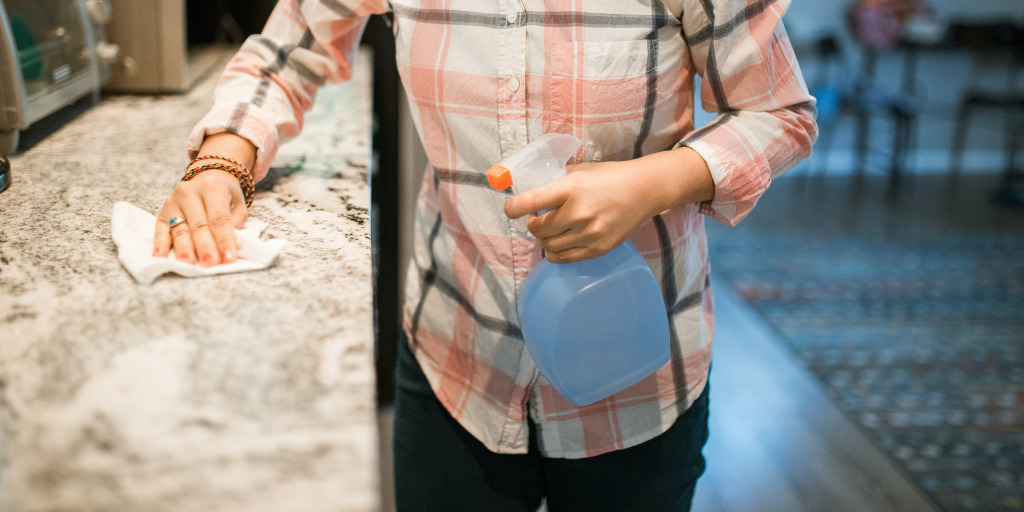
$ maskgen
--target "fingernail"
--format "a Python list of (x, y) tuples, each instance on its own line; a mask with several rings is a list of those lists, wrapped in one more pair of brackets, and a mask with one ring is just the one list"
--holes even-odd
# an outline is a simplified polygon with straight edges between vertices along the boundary
[(221, 252), (221, 261), (225, 263), (231, 263), (235, 261), (235, 256), (233, 250), (226, 250)]
[(205, 266), (212, 266), (216, 264), (215, 259), (214, 261), (213, 255), (209, 254), (202, 258), (202, 265)]

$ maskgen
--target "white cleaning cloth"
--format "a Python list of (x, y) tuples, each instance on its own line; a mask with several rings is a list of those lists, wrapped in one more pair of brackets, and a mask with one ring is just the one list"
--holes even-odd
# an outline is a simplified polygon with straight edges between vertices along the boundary
[(259, 235), (266, 227), (266, 223), (255, 221), (248, 221), (243, 230), (235, 230), (240, 248), (236, 262), (205, 268), (177, 260), (173, 252), (167, 257), (153, 257), (155, 216), (126, 202), (118, 202), (113, 206), (112, 221), (112, 237), (118, 248), (118, 259), (139, 284), (148, 284), (164, 273), (173, 272), (186, 277), (204, 276), (264, 269), (272, 265), (278, 255), (287, 242), (281, 239), (265, 241), (259, 239)]

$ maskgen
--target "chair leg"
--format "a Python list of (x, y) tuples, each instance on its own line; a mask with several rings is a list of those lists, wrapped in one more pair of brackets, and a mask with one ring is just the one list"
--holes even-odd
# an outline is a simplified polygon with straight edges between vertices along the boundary
[(916, 168), (916, 156), (917, 128), (918, 124), (916, 115), (913, 113), (907, 113), (904, 123), (905, 137), (903, 144), (902, 153), (900, 159), (901, 170), (903, 174), (913, 174)]
[(972, 105), (970, 102), (963, 102), (958, 111), (955, 131), (951, 151), (951, 161), (950, 174), (955, 177), (961, 173), (963, 164), (963, 154), (969, 127)]
[(900, 185), (901, 177), (904, 170), (903, 166), (910, 140), (910, 135), (911, 127), (910, 116), (901, 112), (895, 112), (894, 138), (890, 166), (890, 193), (896, 193)]
[(831, 153), (833, 141), (838, 122), (831, 122), (819, 127), (819, 137), (815, 146), (819, 153), (818, 159), (821, 160), (820, 164), (816, 161), (814, 166), (809, 172), (810, 175), (827, 175), (829, 160)]
[(869, 141), (871, 118), (870, 112), (866, 111), (862, 111), (857, 114), (856, 147), (856, 163), (855, 172), (858, 174), (864, 174), (867, 166), (867, 156)]
[(1012, 134), (1016, 141), (1012, 149), (1011, 156), (1011, 171), (1007, 178), (1010, 182), (1019, 186), (1024, 186), (1024, 182), (1021, 181), (1024, 176), (1024, 171), (1017, 165), (1018, 159), (1018, 154), (1021, 149), (1021, 143), (1024, 138), (1024, 130), (1021, 125), (1024, 121), (1024, 100), (1017, 106), (1016, 113), (1016, 122), (1013, 123), (1013, 129)]
[(1016, 158), (1018, 147), (1018, 140), (1020, 136), (1020, 132), (1018, 129), (1018, 123), (1021, 122), (1020, 110), (1018, 106), (1013, 106), (1006, 111), (1005, 146), (1006, 159), (1004, 173), (1004, 181), (1007, 186), (1011, 185), (1014, 180), (1014, 175), (1016, 171)]
[(995, 189), (993, 199), (999, 203), (1017, 206), (1024, 206), (1024, 182), (1021, 181), (1022, 175), (1016, 164), (1017, 154), (1020, 147), (1020, 139), (1024, 134), (1020, 128), (1020, 123), (1024, 122), (1024, 103), (1010, 108), (1007, 114), (1006, 145), (1007, 159), (1001, 185)]
[(893, 192), (898, 185), (898, 177), (900, 170), (900, 164), (899, 160), (902, 152), (903, 126), (900, 118), (897, 116), (895, 119), (894, 128), (893, 145), (889, 170), (890, 180), (890, 192)]

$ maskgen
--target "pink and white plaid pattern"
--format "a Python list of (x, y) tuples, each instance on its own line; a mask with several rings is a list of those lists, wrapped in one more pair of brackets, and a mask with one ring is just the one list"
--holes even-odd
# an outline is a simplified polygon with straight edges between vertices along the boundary
[[(440, 401), (464, 427), (491, 450), (500, 453), (526, 453), (528, 445), (527, 415), (536, 422), (540, 448), (547, 457), (582, 458), (633, 446), (663, 433), (702, 391), (707, 381), (713, 334), (713, 311), (703, 214), (732, 225), (746, 216), (773, 179), (809, 155), (816, 133), (814, 99), (808, 94), (781, 20), (790, 1), (786, 0), (395, 0), (281, 0), (263, 34), (249, 39), (225, 72), (212, 112), (199, 123), (188, 144), (196, 152), (205, 135), (227, 130), (249, 138), (260, 148), (255, 177), (263, 178), (280, 142), (299, 133), (303, 116), (321, 82), (347, 80), (366, 15), (393, 11), (398, 66), (430, 164), (417, 204), (414, 252), (407, 287), (404, 325), (418, 360)], [(507, 194), (489, 189), (484, 171), (537, 136), (550, 132), (570, 133), (584, 141), (575, 162), (626, 160), (684, 145), (698, 151), (708, 163), (717, 187), (714, 202), (673, 207), (638, 228), (631, 238), (660, 280), (672, 332), (672, 362), (633, 387), (595, 404), (578, 408), (560, 396), (538, 372), (524, 345), (516, 309), (524, 279), (542, 256), (539, 246), (502, 213)], [(701, 95), (704, 109), (721, 113), (711, 125), (694, 131), (693, 73), (704, 77)]]

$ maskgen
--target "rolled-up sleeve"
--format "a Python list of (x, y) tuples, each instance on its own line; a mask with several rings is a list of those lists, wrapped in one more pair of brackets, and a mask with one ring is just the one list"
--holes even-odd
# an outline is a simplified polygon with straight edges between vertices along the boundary
[(703, 110), (719, 114), (712, 123), (691, 133), (679, 144), (696, 150), (708, 163), (715, 185), (715, 198), (701, 206), (705, 214), (727, 225), (735, 225), (749, 213), (775, 177), (780, 176), (809, 155), (817, 134), (815, 101), (808, 91), (781, 19), (789, 5), (789, 0), (683, 0), (683, 32), (698, 72), (703, 79), (700, 93)]
[(257, 160), (253, 170), (254, 178), (257, 182), (266, 175), (281, 143), (297, 135), (302, 128), (303, 114), (311, 107), (318, 89), (324, 82), (342, 82), (349, 79), (360, 39), (369, 15), (386, 12), (385, 0), (282, 0), (275, 8), (262, 34), (249, 37), (228, 65), (217, 87), (213, 108), (194, 128), (188, 140), (190, 155), (195, 157), (207, 136), (228, 132), (244, 137), (258, 147)]

